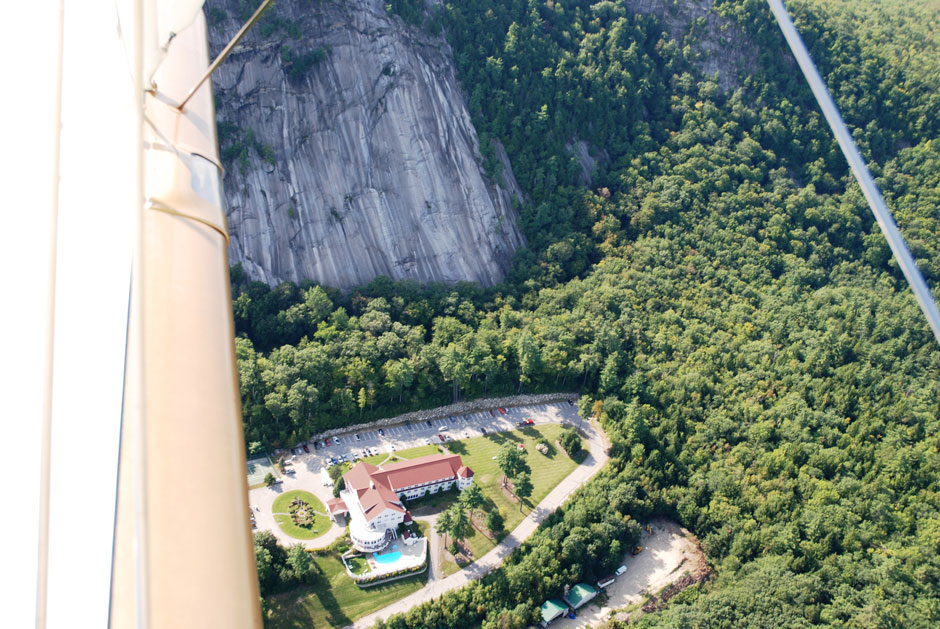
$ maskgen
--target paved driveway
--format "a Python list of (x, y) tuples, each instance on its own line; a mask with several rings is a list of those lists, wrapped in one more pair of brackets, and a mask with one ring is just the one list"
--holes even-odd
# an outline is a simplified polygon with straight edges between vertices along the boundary
[[(588, 421), (583, 421), (582, 432), (588, 436), (589, 453), (583, 463), (557, 485), (502, 542), (481, 558), (466, 568), (445, 578), (430, 582), (426, 587), (378, 611), (359, 619), (351, 627), (366, 629), (381, 619), (386, 619), (393, 614), (405, 612), (425, 601), (430, 600), (479, 578), (498, 567), (509, 553), (520, 545), (535, 531), (539, 524), (559, 506), (576, 490), (597, 473), (608, 460), (606, 452), (607, 444), (603, 433)], [(564, 402), (516, 409), (509, 414), (511, 427), (515, 428), (515, 421), (530, 417), (538, 423), (558, 422), (565, 419), (578, 425), (577, 409)]]
[(310, 549), (324, 548), (345, 534), (345, 529), (332, 524), (325, 534), (311, 540), (298, 540), (284, 533), (276, 523), (272, 512), (273, 502), (283, 492), (298, 489), (309, 491), (318, 497), (325, 506), (327, 501), (333, 498), (332, 488), (323, 487), (318, 471), (314, 473), (304, 466), (295, 463), (296, 474), (284, 476), (282, 482), (270, 488), (264, 487), (249, 491), (249, 503), (256, 516), (257, 530), (269, 530), (274, 533), (281, 545), (288, 546), (299, 543)]
[[(582, 427), (597, 439), (601, 439), (587, 421), (580, 418), (576, 405), (564, 401), (537, 405), (504, 408), (505, 415), (496, 410), (454, 416), (430, 422), (417, 422), (356, 433), (352, 432), (339, 435), (340, 443), (318, 448), (310, 447), (311, 452), (295, 455), (295, 474), (284, 476), (283, 481), (272, 488), (264, 487), (249, 491), (249, 503), (255, 510), (257, 530), (271, 530), (283, 546), (299, 543), (310, 549), (325, 548), (346, 532), (334, 524), (325, 535), (312, 540), (298, 540), (283, 533), (274, 520), (272, 512), (273, 501), (281, 492), (296, 489), (310, 491), (324, 503), (333, 498), (332, 488), (323, 486), (319, 469), (330, 466), (329, 458), (344, 455), (352, 461), (354, 453), (362, 454), (366, 448), (375, 448), (381, 453), (389, 453), (423, 445), (427, 439), (436, 445), (441, 443), (438, 434), (445, 434), (451, 439), (461, 439), (483, 435), (483, 429), (490, 433), (517, 429), (520, 421), (531, 418), (536, 425), (552, 423), (565, 423)], [(592, 469), (591, 476), (606, 460), (603, 445), (598, 445), (596, 453), (590, 440), (591, 455), (548, 495), (504, 542), (514, 537), (519, 529), (536, 513), (542, 520), (557, 504), (543, 514), (543, 505), (562, 488), (570, 486), (570, 478), (580, 478), (585, 469)], [(489, 554), (466, 569), (471, 570), (501, 547), (497, 546)], [(465, 570), (447, 578), (463, 574)]]

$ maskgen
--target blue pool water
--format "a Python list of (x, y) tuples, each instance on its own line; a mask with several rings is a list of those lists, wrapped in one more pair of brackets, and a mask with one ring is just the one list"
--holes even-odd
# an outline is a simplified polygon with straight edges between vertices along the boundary
[(377, 553), (373, 553), (373, 556), (376, 561), (383, 564), (389, 564), (398, 561), (402, 555), (400, 551), (398, 551), (398, 544), (392, 546), (392, 550), (383, 554)]

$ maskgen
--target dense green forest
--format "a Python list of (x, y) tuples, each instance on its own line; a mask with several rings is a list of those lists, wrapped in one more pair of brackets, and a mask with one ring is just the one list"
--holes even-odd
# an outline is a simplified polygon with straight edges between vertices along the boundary
[[(565, 584), (607, 573), (638, 534), (638, 523), (657, 513), (674, 518), (697, 534), (718, 576), (637, 622), (649, 627), (936, 626), (940, 623), (940, 351), (791, 59), (764, 1), (718, 2), (713, 8), (757, 46), (756, 71), (727, 93), (697, 69), (694, 23), (683, 41), (671, 41), (657, 17), (634, 15), (622, 2), (464, 1), (424, 17), (404, 0), (388, 6), (422, 28), (442, 30), (452, 47), (492, 176), (499, 177), (492, 141), (502, 142), (528, 199), (518, 209), (530, 247), (517, 255), (507, 283), (493, 289), (395, 283), (383, 278), (347, 294), (311, 284), (268, 287), (233, 271), (235, 321), (247, 441), (257, 448), (292, 444), (325, 428), (485, 394), (580, 389), (582, 412), (596, 412), (612, 442), (611, 463), (494, 574), (385, 622), (388, 627), (525, 627), (533, 621), (542, 600), (559, 594)], [(930, 285), (940, 284), (940, 54), (937, 1), (917, 4), (815, 1), (791, 3), (790, 10), (859, 143)], [(589, 190), (578, 185), (579, 166), (565, 146), (577, 137), (604, 154)]]

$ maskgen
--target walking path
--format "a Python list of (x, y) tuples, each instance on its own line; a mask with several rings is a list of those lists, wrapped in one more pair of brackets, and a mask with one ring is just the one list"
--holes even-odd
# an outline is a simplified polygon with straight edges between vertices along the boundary
[(440, 539), (436, 532), (436, 525), (438, 517), (441, 513), (437, 513), (429, 516), (414, 516), (415, 519), (429, 523), (429, 532), (428, 537), (429, 541), (428, 552), (429, 569), (428, 574), (428, 582), (440, 579), (441, 567), (441, 548)]
[(587, 438), (589, 453), (583, 462), (547, 495), (506, 538), (480, 559), (464, 569), (445, 578), (430, 581), (426, 587), (384, 608), (357, 620), (351, 627), (362, 629), (369, 628), (381, 619), (386, 619), (393, 614), (406, 612), (420, 603), (439, 597), (445, 593), (463, 586), (472, 581), (480, 578), (499, 566), (507, 556), (533, 533), (541, 522), (566, 500), (570, 495), (598, 472), (608, 460), (606, 452), (607, 444), (604, 434), (590, 422), (581, 423), (582, 432)]

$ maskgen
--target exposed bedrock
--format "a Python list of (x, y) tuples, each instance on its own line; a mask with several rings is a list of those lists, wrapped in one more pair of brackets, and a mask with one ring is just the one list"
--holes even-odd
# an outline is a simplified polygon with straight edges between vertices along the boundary
[[(490, 285), (503, 279), (514, 250), (524, 244), (507, 190), (519, 189), (506, 167), (503, 186), (492, 185), (483, 171), (478, 139), (454, 73), (451, 50), (442, 37), (434, 37), (387, 14), (381, 1), (349, 0), (343, 3), (278, 0), (270, 15), (245, 38), (213, 77), (219, 109), (220, 143), (230, 159), (224, 182), (231, 241), (230, 262), (241, 264), (250, 277), (271, 283), (308, 279), (343, 288), (368, 282), (378, 275), (419, 280), (453, 282), (468, 280)], [(213, 53), (220, 50), (240, 25), (245, 12), (241, 0), (217, 0), (207, 3)]]

